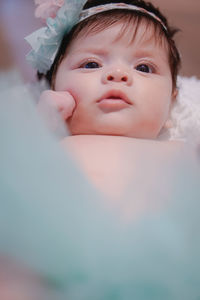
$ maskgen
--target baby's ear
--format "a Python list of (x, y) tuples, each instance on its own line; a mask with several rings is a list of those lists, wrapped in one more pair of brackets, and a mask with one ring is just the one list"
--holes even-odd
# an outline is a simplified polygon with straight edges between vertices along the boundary
[(166, 129), (169, 129), (173, 127), (174, 125), (172, 120), (171, 119), (171, 111), (173, 107), (175, 101), (176, 101), (178, 94), (178, 90), (176, 87), (172, 93), (171, 103), (170, 106), (168, 114), (168, 117), (163, 127)]
[(178, 88), (175, 88), (172, 93), (172, 102), (173, 102), (177, 99), (178, 93)]
[(174, 125), (172, 120), (171, 119), (167, 119), (167, 120), (164, 125), (163, 128), (168, 129), (172, 128)]

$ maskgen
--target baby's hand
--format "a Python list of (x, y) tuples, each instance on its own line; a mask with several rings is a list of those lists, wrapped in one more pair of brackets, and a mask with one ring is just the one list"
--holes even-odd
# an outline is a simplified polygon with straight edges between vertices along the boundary
[(71, 117), (75, 108), (76, 104), (76, 103), (73, 97), (69, 92), (65, 91), (58, 91), (60, 92), (49, 90), (45, 90), (41, 95), (38, 103), (38, 107), (39, 111), (43, 112), (47, 106), (53, 107), (60, 113), (63, 120), (65, 121), (70, 117)]

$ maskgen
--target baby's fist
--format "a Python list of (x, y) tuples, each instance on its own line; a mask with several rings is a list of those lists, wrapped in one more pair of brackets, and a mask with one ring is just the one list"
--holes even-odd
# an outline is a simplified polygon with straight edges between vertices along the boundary
[(44, 112), (46, 106), (47, 107), (48, 106), (53, 107), (60, 113), (63, 120), (65, 121), (70, 117), (71, 117), (75, 108), (76, 104), (76, 103), (73, 97), (69, 92), (65, 91), (59, 91), (45, 90), (41, 95), (38, 103), (38, 107), (39, 111)]

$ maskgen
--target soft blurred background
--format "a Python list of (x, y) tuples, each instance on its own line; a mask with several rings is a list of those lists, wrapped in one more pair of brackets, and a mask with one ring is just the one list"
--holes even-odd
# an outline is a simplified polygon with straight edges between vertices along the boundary
[[(35, 73), (25, 60), (25, 56), (30, 49), (28, 44), (24, 41), (24, 37), (41, 26), (40, 21), (34, 18), (34, 0), (0, 0), (0, 70), (6, 70), (11, 68), (14, 66), (21, 70), (23, 78), (27, 81), (35, 81)], [(183, 62), (181, 71), (181, 75), (190, 77), (194, 75), (200, 78), (200, 0), (151, 0), (155, 5), (160, 7), (169, 20), (172, 25), (181, 29), (181, 31), (177, 35), (176, 40), (181, 53)]]

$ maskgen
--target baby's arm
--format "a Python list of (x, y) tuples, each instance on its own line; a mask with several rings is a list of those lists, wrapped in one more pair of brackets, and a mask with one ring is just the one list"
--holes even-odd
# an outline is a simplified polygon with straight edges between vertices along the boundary
[(38, 104), (38, 108), (41, 113), (43, 113), (47, 107), (47, 106), (54, 107), (60, 114), (63, 120), (65, 121), (70, 117), (71, 117), (76, 106), (76, 103), (73, 97), (69, 92), (65, 91), (60, 91), (60, 92), (49, 90), (45, 90), (41, 95)]

